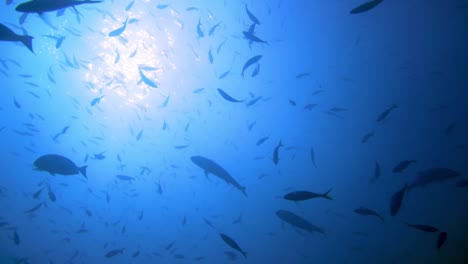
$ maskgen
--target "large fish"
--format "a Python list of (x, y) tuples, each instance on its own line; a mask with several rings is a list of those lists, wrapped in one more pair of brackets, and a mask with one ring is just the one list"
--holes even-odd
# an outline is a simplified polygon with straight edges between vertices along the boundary
[(379, 218), (380, 220), (384, 221), (384, 218), (379, 214), (373, 210), (368, 208), (362, 207), (360, 207), (356, 209), (355, 208), (354, 212), (360, 215), (365, 216), (374, 216)]
[(85, 4), (100, 3), (104, 1), (85, 0), (81, 1), (75, 0), (32, 0), (30, 1), (21, 3), (17, 6), (15, 10), (19, 12), (28, 13), (38, 13), (40, 14), (46, 12), (54, 11), (69, 7), (73, 7), (78, 5)]
[(69, 175), (82, 174), (87, 179), (86, 170), (87, 166), (79, 167), (74, 164), (71, 160), (63, 156), (52, 154), (48, 154), (40, 157), (34, 161), (34, 165), (38, 171), (46, 171), (53, 175), (57, 174), (64, 175)]
[(200, 156), (192, 156), (191, 158), (192, 162), (204, 170), (206, 176), (210, 173), (220, 178), (229, 184), (233, 185), (233, 186), (239, 190), (246, 196), (247, 196), (247, 194), (245, 190), (246, 188), (238, 183), (226, 170), (219, 165), (213, 161), (204, 157)]
[(417, 187), (425, 186), (426, 185), (431, 183), (443, 181), (455, 178), (461, 175), (461, 173), (457, 171), (451, 169), (445, 168), (432, 168), (419, 172), (419, 174), (416, 178), (408, 187), (410, 189)]
[(373, 0), (368, 2), (367, 2), (358, 6), (354, 8), (350, 11), (350, 14), (357, 14), (366, 12), (374, 8), (384, 0)]
[(329, 194), (331, 191), (331, 189), (326, 192), (322, 194), (320, 194), (308, 191), (297, 191), (291, 192), (285, 195), (284, 198), (284, 199), (294, 201), (302, 201), (311, 199), (316, 198), (322, 198), (330, 200), (334, 200), (333, 199)]
[(32, 52), (34, 53), (32, 45), (32, 41), (33, 37), (25, 35), (18, 35), (15, 33), (10, 29), (4, 25), (0, 23), (0, 41), (19, 42), (20, 42), (25, 46)]
[(325, 233), (324, 229), (318, 227), (301, 217), (289, 211), (285, 210), (279, 210), (275, 213), (280, 219), (290, 224), (291, 225), (304, 230), (311, 233), (317, 232), (322, 234), (326, 234)]
[(220, 236), (224, 242), (230, 246), (232, 248), (240, 252), (246, 259), (247, 257), (247, 253), (240, 248), (240, 247), (232, 238), (225, 234), (221, 233), (220, 232)]

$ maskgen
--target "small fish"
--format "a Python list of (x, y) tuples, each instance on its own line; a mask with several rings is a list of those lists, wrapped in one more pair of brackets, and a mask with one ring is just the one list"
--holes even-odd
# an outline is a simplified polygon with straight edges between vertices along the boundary
[(268, 140), (269, 136), (265, 136), (267, 137), (263, 137), (258, 140), (256, 144), (256, 146), (260, 146), (262, 144), (267, 140)]
[(147, 85), (154, 88), (158, 88), (157, 84), (145, 76), (140, 67), (139, 69), (138, 67), (139, 71), (140, 77), (143, 82)]
[(32, 195), (33, 199), (37, 199), (41, 193), (43, 189), (42, 187), (41, 189), (40, 189), (37, 191)]
[(332, 189), (331, 189), (326, 192), (322, 194), (312, 192), (308, 191), (297, 191), (291, 192), (285, 195), (284, 196), (283, 198), (287, 200), (294, 201), (302, 201), (317, 198), (322, 198), (330, 200), (334, 200), (333, 199), (329, 194), (330, 193)]
[(199, 19), (196, 30), (197, 30), (197, 32), (198, 38), (202, 38), (204, 37), (204, 33), (202, 29), (201, 28), (201, 23), (200, 19)]
[(298, 79), (302, 79), (302, 78), (310, 76), (311, 72), (303, 72), (305, 73), (300, 73), (295, 76), (297, 80)]
[(90, 104), (91, 106), (95, 106), (97, 103), (98, 105), (103, 98), (104, 96), (103, 94), (102, 96), (94, 98), (91, 102)]
[(275, 165), (277, 165), (279, 161), (279, 148), (283, 146), (285, 146), (281, 143), (281, 139), (279, 143), (275, 148), (273, 154), (273, 161)]
[(378, 116), (376, 120), (377, 122), (381, 122), (385, 120), (390, 113), (397, 108), (399, 107), (395, 104), (391, 106), (380, 114)]
[(106, 258), (111, 258), (119, 254), (123, 254), (123, 252), (125, 248), (121, 248), (123, 249), (116, 249), (108, 251), (105, 255)]
[(174, 241), (170, 242), (167, 246), (166, 244), (165, 250), (167, 251), (170, 250), (173, 246), (175, 242), (176, 241)]
[(14, 100), (14, 104), (16, 108), (21, 109), (21, 104), (15, 99), (17, 98), (13, 98)]
[(227, 71), (218, 76), (218, 79), (222, 79), (226, 77), (230, 72), (230, 70)]
[(375, 135), (373, 130), (372, 132), (370, 132), (364, 135), (361, 140), (361, 143), (366, 143), (369, 139)]
[(247, 258), (247, 253), (241, 249), (239, 245), (230, 237), (227, 235), (223, 233), (220, 233), (220, 236), (222, 240), (232, 248), (238, 251), (246, 258)]
[(428, 225), (418, 224), (410, 224), (406, 222), (403, 221), (404, 224), (408, 226), (421, 231), (431, 233), (440, 231), (438, 229), (438, 228)]
[(367, 2), (366, 2), (354, 8), (350, 11), (350, 14), (358, 14), (366, 12), (374, 8), (382, 2), (384, 1), (382, 0), (372, 0)]
[(210, 226), (210, 227), (215, 229), (215, 227), (213, 225), (208, 219), (204, 218), (203, 217), (204, 222), (209, 226)]
[(135, 1), (136, 0), (132, 0), (126, 7), (125, 10), (128, 11), (131, 9)]
[(127, 24), (129, 18), (127, 16), (126, 20), (121, 27), (116, 29), (112, 31), (107, 35), (110, 37), (116, 37), (120, 35), (125, 31)]
[(447, 232), (441, 232), (438, 237), (437, 242), (437, 248), (439, 251), (444, 244), (447, 239)]
[(408, 185), (406, 183), (401, 189), (394, 193), (391, 199), (390, 204), (390, 210), (391, 216), (395, 216), (397, 214), (401, 207), (403, 200), (405, 194), (407, 189), (408, 189)]
[(23, 212), (26, 213), (31, 213), (36, 211), (42, 207), (42, 202), (29, 209)]
[(365, 216), (374, 216), (379, 218), (380, 220), (384, 221), (384, 218), (379, 214), (373, 210), (368, 208), (362, 207), (360, 207), (356, 209), (355, 208), (354, 212), (360, 215)]
[(376, 161), (375, 163), (374, 174), (372, 178), (370, 178), (369, 182), (375, 182), (381, 175), (381, 171), (380, 164)]
[(54, 202), (56, 201), (56, 197), (54, 193), (51, 189), (49, 185), (48, 187), (48, 196), (50, 200), (50, 201)]
[(264, 97), (261, 96), (259, 96), (255, 98), (246, 103), (246, 106), (249, 107), (255, 104), (261, 99)]
[(193, 89), (192, 93), (197, 94), (202, 92), (205, 88), (198, 88), (194, 90)]
[(213, 56), (211, 50), (212, 49), (209, 49), (208, 54), (208, 56), (210, 64), (214, 63), (213, 62)]
[(116, 178), (122, 181), (126, 181), (131, 182), (134, 180), (135, 180), (135, 178), (127, 175), (116, 175)]
[(261, 24), (259, 20), (250, 12), (247, 6), (248, 5), (245, 5), (246, 11), (248, 16), (254, 24), (258, 24), (259, 25)]
[(163, 108), (165, 108), (168, 104), (170, 97), (171, 96), (167, 96), (167, 97), (161, 106)]
[(297, 105), (295, 101), (290, 99), (289, 100), (289, 104), (293, 106), (296, 106)]
[(13, 240), (15, 244), (15, 245), (19, 245), (20, 243), (20, 238), (16, 230), (15, 230), (13, 234)]
[(244, 102), (244, 100), (239, 100), (235, 99), (228, 94), (226, 92), (219, 88), (217, 88), (218, 93), (226, 100), (230, 102), (234, 102), (235, 103), (240, 102)]
[(136, 141), (139, 141), (141, 139), (143, 131), (143, 129), (141, 129), (137, 135), (136, 137)]
[(417, 162), (416, 160), (403, 160), (392, 169), (392, 172), (395, 173), (401, 173), (410, 165)]
[(248, 60), (247, 61), (244, 65), (242, 71), (241, 75), (243, 78), (245, 70), (251, 66), (252, 65), (258, 62), (263, 56), (261, 55), (257, 55), (253, 57)]
[(213, 35), (213, 34), (216, 29), (221, 23), (222, 22), (218, 22), (218, 23), (211, 27), (209, 31), (209, 35), (208, 33), (209, 36)]
[(310, 103), (311, 104), (308, 104), (304, 106), (304, 110), (309, 110), (309, 111), (316, 107), (318, 104), (314, 104)]
[(168, 7), (170, 5), (166, 4), (158, 4), (156, 7), (159, 9), (164, 9)]

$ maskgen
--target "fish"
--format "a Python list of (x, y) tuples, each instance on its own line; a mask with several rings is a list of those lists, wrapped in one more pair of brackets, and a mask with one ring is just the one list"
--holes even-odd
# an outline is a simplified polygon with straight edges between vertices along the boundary
[(105, 154), (104, 156), (105, 151), (95, 154), (94, 155), (94, 159), (98, 160), (102, 160), (106, 158)]
[(20, 42), (26, 47), (33, 53), (34, 53), (32, 43), (33, 37), (26, 35), (19, 35), (13, 32), (11, 29), (0, 23), (0, 41), (19, 42)]
[(258, 62), (263, 56), (261, 55), (257, 55), (253, 57), (248, 60), (247, 61), (244, 65), (242, 71), (241, 76), (244, 77), (244, 73), (246, 69), (250, 67), (252, 65)]
[(100, 103), (100, 102), (104, 96), (103, 94), (102, 96), (94, 98), (91, 102), (90, 104), (91, 106), (95, 106), (95, 105)]
[(15, 10), (19, 12), (28, 13), (36, 13), (41, 14), (45, 12), (49, 12), (63, 9), (69, 7), (74, 7), (78, 5), (85, 4), (89, 4), (100, 3), (104, 1), (86, 0), (65, 0), (57, 1), (39, 0), (41, 1), (35, 0), (30, 1), (24, 2), (16, 6)]
[(395, 173), (401, 173), (410, 165), (417, 162), (416, 160), (403, 160), (392, 169), (392, 172)]
[(139, 141), (141, 139), (143, 131), (143, 129), (141, 129), (137, 135), (136, 137), (136, 141)]
[(40, 157), (35, 160), (33, 164), (36, 168), (36, 170), (41, 171), (46, 171), (53, 175), (57, 174), (62, 175), (71, 175), (80, 174), (87, 178), (86, 172), (87, 166), (78, 167), (69, 159), (63, 156), (54, 154), (48, 154)]
[(293, 226), (301, 229), (306, 231), (310, 233), (314, 233), (316, 232), (320, 233), (324, 235), (325, 234), (325, 230), (311, 223), (305, 219), (289, 211), (285, 210), (280, 210), (276, 211), (277, 218), (278, 217), (285, 222)]
[(439, 251), (444, 244), (447, 239), (447, 232), (440, 232), (437, 241), (437, 248)]
[(143, 82), (147, 85), (154, 88), (158, 88), (157, 84), (145, 76), (140, 67), (139, 69), (138, 67), (139, 71), (140, 77)]
[(360, 207), (356, 209), (355, 208), (354, 212), (360, 215), (365, 216), (374, 216), (379, 218), (380, 220), (384, 221), (384, 218), (379, 214), (373, 210), (368, 208), (362, 207)]
[(108, 251), (105, 255), (106, 258), (111, 258), (119, 254), (123, 254), (123, 251), (126, 249), (124, 248), (120, 249), (116, 249)]
[(116, 175), (115, 177), (120, 180), (122, 181), (126, 181), (130, 182), (134, 180), (135, 180), (135, 178), (127, 175)]
[(138, 250), (136, 251), (132, 254), (132, 258), (135, 258), (139, 256), (140, 255), (140, 251)]
[(300, 73), (295, 76), (296, 79), (302, 79), (302, 78), (310, 76), (311, 72), (303, 72), (305, 73)]
[(31, 213), (36, 211), (41, 208), (43, 203), (41, 203), (43, 202), (39, 203), (33, 207), (29, 209), (24, 211), (24, 213)]
[(238, 224), (242, 222), (242, 218), (243, 216), (242, 211), (237, 218), (238, 219), (236, 219), (231, 223), (234, 224)]
[(350, 11), (350, 14), (358, 14), (366, 12), (374, 8), (382, 2), (384, 1), (382, 0), (372, 0), (367, 2), (366, 2), (354, 8)]
[(259, 43), (269, 44), (268, 42), (261, 39), (252, 32), (250, 30), (248, 31), (243, 31), (244, 38), (250, 41), (250, 43), (256, 42)]
[(376, 119), (377, 122), (381, 122), (385, 120), (392, 111), (398, 108), (399, 107), (395, 104), (391, 106), (378, 115)]
[(372, 132), (370, 132), (364, 135), (361, 140), (361, 143), (366, 143), (369, 139), (375, 135), (373, 130)]
[(289, 100), (289, 104), (293, 106), (296, 106), (297, 105), (295, 101), (290, 99), (287, 100)]
[(420, 224), (410, 224), (406, 222), (402, 221), (403, 223), (409, 227), (411, 227), (418, 230), (425, 232), (431, 233), (438, 232), (439, 230), (439, 229), (430, 225)]
[(49, 185), (47, 186), (48, 190), (48, 196), (50, 200), (50, 201), (54, 202), (56, 201), (56, 197), (55, 194), (51, 189)]
[(16, 108), (21, 109), (21, 104), (15, 99), (17, 98), (13, 98), (14, 100), (14, 104)]
[(308, 104), (304, 106), (304, 110), (309, 110), (309, 111), (316, 107), (318, 104), (315, 104), (311, 103), (309, 104)]
[(281, 139), (279, 143), (275, 148), (273, 154), (273, 161), (275, 165), (277, 165), (279, 161), (279, 148), (283, 146), (284, 146), (281, 141)]
[(216, 228), (213, 226), (213, 225), (208, 219), (204, 218), (203, 217), (204, 222), (209, 226), (214, 229)]
[(107, 35), (110, 37), (115, 37), (119, 36), (125, 31), (128, 21), (129, 18), (128, 15), (125, 21), (121, 27), (116, 29), (112, 31)]
[(250, 12), (246, 4), (245, 6), (246, 12), (251, 21), (255, 24), (259, 25), (261, 24), (259, 20)]
[(116, 51), (116, 57), (114, 61), (114, 64), (117, 64), (120, 60), (120, 54), (117, 48)]
[(326, 192), (322, 194), (320, 194), (308, 191), (297, 191), (291, 192), (285, 195), (284, 196), (283, 198), (287, 200), (294, 201), (302, 201), (317, 198), (322, 198), (330, 200), (334, 200), (333, 199), (329, 194), (330, 193), (332, 189), (331, 189)]
[(222, 79), (226, 77), (230, 72), (230, 70), (224, 72), (220, 75), (219, 75), (218, 79)]
[(198, 38), (202, 38), (204, 37), (204, 33), (201, 28), (201, 23), (200, 19), (199, 19), (196, 30), (197, 30), (197, 32)]
[(165, 100), (161, 106), (163, 108), (165, 108), (168, 104), (170, 97), (171, 96), (167, 96)]
[(168, 7), (170, 5), (166, 4), (158, 4), (156, 7), (159, 9), (164, 9)]
[(224, 91), (222, 89), (218, 88), (217, 89), (218, 93), (226, 100), (230, 102), (234, 102), (235, 103), (239, 102), (243, 102), (246, 100), (238, 100), (232, 97)]
[(232, 238), (227, 235), (223, 233), (220, 233), (220, 236), (222, 240), (232, 248), (238, 251), (246, 258), (247, 258), (247, 253), (241, 249), (241, 248)]
[(193, 89), (192, 93), (197, 94), (202, 92), (205, 88), (198, 88), (194, 90)]
[(222, 22), (218, 22), (218, 23), (211, 27), (208, 34), (209, 36), (213, 35), (213, 34), (216, 29), (221, 23)]
[(251, 77), (253, 78), (259, 74), (260, 66), (261, 65), (257, 63), (256, 66), (252, 72), (252, 73)]
[(207, 158), (200, 156), (192, 156), (191, 159), (192, 162), (204, 170), (206, 177), (210, 173), (220, 178), (226, 182), (227, 183), (232, 185), (240, 191), (246, 196), (247, 196), (246, 189), (246, 187), (240, 185), (225, 169), (215, 162)]
[(405, 194), (407, 189), (408, 189), (408, 185), (406, 183), (403, 187), (393, 194), (393, 195), (390, 202), (390, 210), (391, 216), (395, 216), (397, 214), (401, 207), (403, 200)]
[(369, 182), (375, 182), (381, 175), (381, 170), (380, 165), (376, 160), (375, 164), (374, 173), (373, 177), (369, 179)]
[(246, 106), (249, 107), (255, 104), (261, 99), (263, 98), (263, 96), (259, 96), (255, 98), (254, 98), (246, 103)]
[(16, 245), (19, 245), (20, 243), (20, 238), (16, 230), (14, 230), (13, 236), (13, 240)]
[(210, 64), (214, 63), (213, 62), (213, 56), (211, 50), (212, 49), (209, 49), (208, 54), (208, 56)]
[(256, 143), (256, 146), (260, 146), (262, 144), (267, 140), (268, 140), (269, 136), (265, 136), (267, 137), (263, 137), (259, 139)]
[(135, 1), (136, 0), (133, 0), (126, 6), (125, 11), (129, 11), (132, 7)]
[(408, 189), (412, 189), (418, 187), (423, 187), (427, 185), (427, 184), (444, 181), (452, 179), (460, 176), (461, 174), (460, 172), (447, 168), (440, 168), (435, 167), (437, 168), (432, 168), (419, 172), (417, 177), (413, 180), (413, 182), (409, 184)]

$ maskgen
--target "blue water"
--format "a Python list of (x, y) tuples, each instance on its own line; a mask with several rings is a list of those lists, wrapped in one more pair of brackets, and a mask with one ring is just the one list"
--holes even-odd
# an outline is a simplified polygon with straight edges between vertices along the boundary
[[(0, 162), (0, 263), (468, 263), (468, 188), (459, 185), (468, 177), (468, 53), (468, 4), (464, 1), (384, 1), (367, 12), (352, 15), (349, 11), (366, 1), (339, 1), (140, 1), (107, 1), (67, 8), (62, 16), (55, 11), (28, 15), (21, 25), (21, 13), (14, 10), (21, 1), (0, 4), (1, 23), (18, 34), (33, 36), (33, 53), (19, 42), (0, 42)], [(394, 216), (389, 215), (392, 196), (406, 184), (411, 184), (420, 172), (435, 167), (450, 168), (461, 176), (405, 191), (400, 211)], [(34, 161), (45, 154), (56, 154), (68, 158), (78, 167), (87, 166), (87, 178), (79, 174), (65, 176), (37, 170)], [(202, 156), (220, 165), (246, 190), (247, 196), (215, 175), (208, 175), (191, 160), (191, 156)], [(288, 210), (324, 230), (324, 234), (306, 231), (277, 217), (278, 210)], [(322, 194), (331, 189), (332, 200), (318, 198), (297, 202), (286, 200), (283, 196), (294, 191), (308, 191)], [(260, 21), (253, 34), (267, 43), (250, 43), (243, 34), (253, 23), (245, 7)], [(220, 233), (228, 235), (248, 254), (246, 258), (222, 239)], [(435, 226), (439, 232), (426, 233), (404, 223)], [(361, 207), (370, 208), (383, 217), (363, 216), (354, 211)], [(416, 160), (400, 173), (393, 173), (394, 167), (404, 160)], [(261, 59), (241, 73), (245, 63), (258, 54)], [(437, 241), (440, 232), (448, 233), (446, 242), (438, 249)], [(128, 17), (126, 27), (118, 37), (108, 35), (121, 27)], [(239, 102), (231, 102), (222, 97), (217, 88), (221, 89)], [(382, 121), (377, 121), (378, 115), (396, 105)], [(274, 152), (280, 142), (278, 163), (274, 163)], [(117, 175), (133, 177), (131, 181), (121, 180)], [(382, 172), (375, 177), (376, 162)]]

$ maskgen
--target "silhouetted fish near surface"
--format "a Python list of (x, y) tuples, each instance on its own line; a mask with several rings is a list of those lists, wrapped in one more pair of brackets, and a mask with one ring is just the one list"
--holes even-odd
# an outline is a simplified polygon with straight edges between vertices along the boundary
[(370, 132), (364, 135), (361, 140), (362, 143), (366, 143), (369, 139), (375, 135), (373, 131), (371, 132)]
[(420, 224), (410, 224), (406, 222), (402, 221), (404, 224), (408, 226), (421, 231), (431, 233), (440, 231), (438, 229), (438, 228), (428, 225)]
[(235, 99), (228, 94), (226, 92), (219, 88), (217, 88), (218, 93), (226, 100), (230, 102), (244, 102), (244, 100), (239, 100)]
[(241, 249), (239, 245), (230, 237), (228, 235), (221, 233), (220, 232), (220, 236), (224, 242), (230, 246), (232, 248), (238, 251), (246, 258), (247, 258), (247, 253)]
[(107, 252), (105, 255), (106, 258), (111, 258), (119, 254), (123, 254), (123, 252), (125, 248), (121, 248), (123, 249), (115, 249)]
[(247, 6), (248, 5), (245, 5), (246, 11), (248, 16), (254, 24), (256, 24), (260, 25), (260, 21), (250, 12)]
[(332, 189), (331, 189), (326, 192), (322, 194), (320, 194), (308, 191), (299, 191), (291, 192), (285, 195), (284, 198), (284, 199), (294, 201), (302, 201), (311, 199), (316, 198), (322, 198), (330, 200), (334, 200), (333, 199), (329, 194), (330, 193)]
[(324, 229), (318, 227), (301, 217), (289, 211), (285, 210), (279, 210), (275, 213), (280, 219), (295, 227), (302, 229), (310, 233), (319, 232), (317, 233), (325, 234), (325, 233)]
[(277, 165), (279, 161), (279, 148), (283, 146), (285, 146), (281, 143), (281, 139), (279, 143), (275, 148), (273, 154), (273, 161), (275, 165)]
[(54, 154), (48, 154), (40, 157), (34, 161), (34, 165), (38, 171), (46, 171), (53, 175), (57, 174), (64, 175), (69, 175), (82, 174), (87, 179), (86, 170), (87, 166), (78, 167), (69, 159), (63, 156), (58, 155)]
[(58, 1), (48, 0), (32, 0), (30, 1), (21, 3), (17, 6), (15, 10), (19, 12), (30, 13), (38, 13), (40, 14), (46, 12), (54, 11), (83, 4), (100, 3), (104, 1), (82, 0), (62, 0)]
[(396, 104), (395, 104), (391, 106), (385, 110), (380, 114), (378, 116), (376, 120), (378, 122), (384, 121), (390, 113), (398, 107)]
[(120, 35), (125, 31), (127, 24), (129, 18), (127, 17), (125, 22), (123, 22), (123, 25), (119, 28), (116, 29), (112, 31), (107, 35), (110, 37), (115, 37)]
[(368, 208), (362, 207), (360, 207), (356, 209), (355, 208), (354, 212), (360, 215), (365, 216), (374, 216), (379, 218), (380, 220), (384, 221), (384, 218), (379, 214), (373, 210)]
[(437, 249), (440, 250), (440, 249), (444, 244), (447, 239), (447, 232), (441, 232), (438, 237), (437, 242)]
[(384, 0), (373, 0), (368, 2), (367, 2), (358, 6), (354, 8), (350, 11), (350, 14), (358, 14), (366, 12), (374, 8)]
[(403, 188), (402, 188), (396, 192), (394, 194), (391, 199), (390, 204), (390, 210), (391, 216), (395, 216), (397, 214), (401, 207), (405, 193), (408, 188), (408, 186), (406, 183)]
[(192, 162), (204, 170), (206, 176), (210, 173), (220, 178), (229, 184), (233, 185), (233, 186), (239, 190), (246, 196), (247, 196), (245, 189), (247, 189), (245, 187), (240, 185), (226, 170), (219, 165), (213, 161), (204, 157), (200, 156), (192, 156), (191, 159)]
[(25, 35), (18, 35), (15, 33), (10, 29), (4, 25), (0, 23), (0, 41), (19, 42), (20, 42), (25, 46), (32, 52), (34, 53), (32, 45), (32, 41), (33, 37)]
[(462, 174), (459, 172), (451, 169), (445, 168), (432, 168), (420, 172), (416, 178), (408, 187), (410, 189), (417, 187), (425, 186), (426, 185), (431, 183), (444, 181), (452, 179), (460, 176)]
[(392, 169), (392, 172), (395, 173), (401, 173), (410, 165), (417, 162), (416, 160), (403, 160)]
[(116, 178), (122, 181), (126, 181), (130, 182), (134, 180), (135, 180), (135, 178), (127, 175), (116, 175)]
[(258, 62), (262, 57), (262, 55), (257, 55), (251, 58), (244, 64), (241, 75), (244, 76), (244, 74), (245, 70), (251, 66), (252, 65)]

